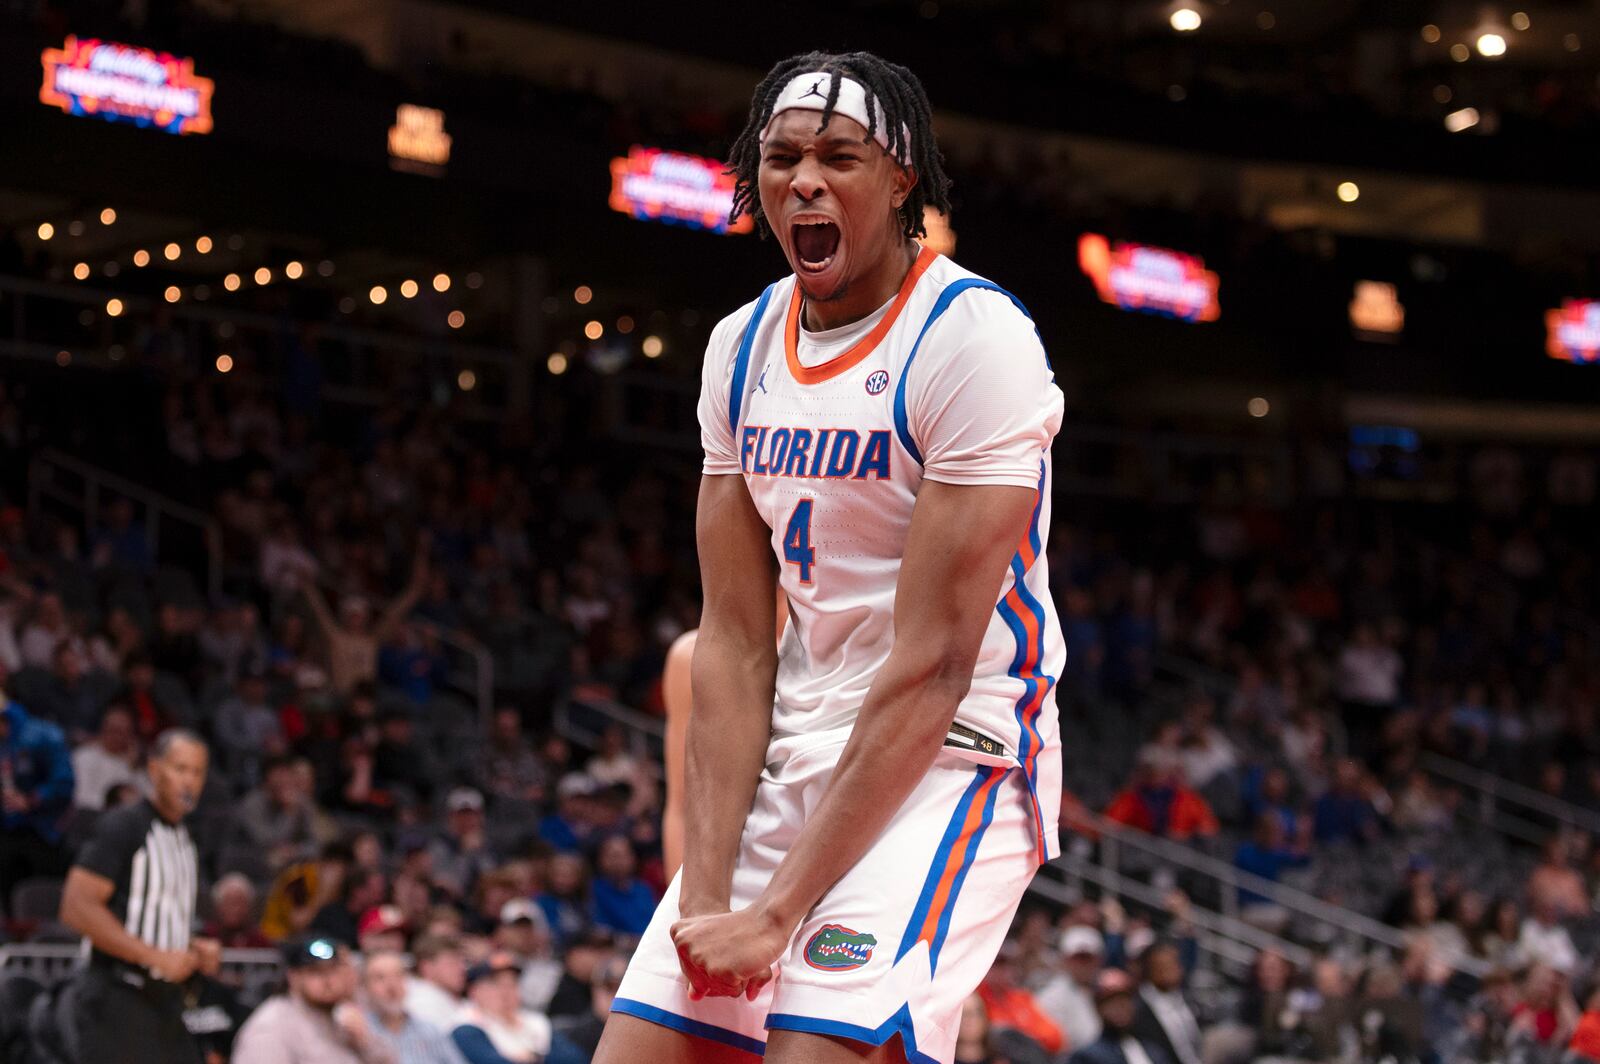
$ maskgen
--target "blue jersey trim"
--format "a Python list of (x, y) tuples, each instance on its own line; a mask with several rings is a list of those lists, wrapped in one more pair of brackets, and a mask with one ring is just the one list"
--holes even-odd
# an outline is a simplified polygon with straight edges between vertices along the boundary
[[(918, 940), (929, 915), (934, 897), (947, 869), (951, 851), (959, 838), (969, 814), (971, 805), (979, 788), (997, 773), (1008, 770), (993, 766), (978, 766), (972, 781), (958, 802), (933, 859), (923, 887), (899, 946), (895, 960), (897, 964), (911, 949)], [(991, 820), (999, 785), (990, 789), (980, 826), (971, 839), (938, 920), (937, 930), (929, 951), (930, 975), (936, 970), (938, 953), (947, 934), (951, 914), (968, 870), (976, 854), (978, 845)]]
[(730, 388), (728, 417), (730, 430), (737, 438), (742, 404), (744, 396), (750, 356), (754, 345), (755, 337), (777, 284), (776, 282), (767, 288), (759, 299), (742, 338), (736, 355)]
[(727, 1045), (757, 1056), (764, 1056), (765, 1045), (763, 1041), (707, 1023), (677, 1014), (636, 1000), (619, 998), (613, 1000), (612, 1011), (635, 1017), (682, 1033)]
[(976, 288), (994, 291), (1005, 296), (1032, 322), (1031, 316), (1026, 308), (1014, 295), (987, 279), (976, 277), (967, 277), (956, 280), (944, 288), (930, 312), (900, 371), (894, 398), (893, 411), (896, 433), (903, 446), (919, 465), (923, 464), (923, 455), (910, 433), (907, 414), (905, 389), (912, 363), (928, 330), (940, 318), (957, 296), (968, 290)]
[(874, 1046), (881, 1046), (896, 1034), (900, 1034), (906, 1059), (911, 1064), (940, 1064), (935, 1058), (918, 1051), (912, 1017), (908, 1004), (902, 1006), (892, 1017), (875, 1029), (840, 1021), (790, 1014), (770, 1014), (766, 1021), (766, 1028), (845, 1038)]

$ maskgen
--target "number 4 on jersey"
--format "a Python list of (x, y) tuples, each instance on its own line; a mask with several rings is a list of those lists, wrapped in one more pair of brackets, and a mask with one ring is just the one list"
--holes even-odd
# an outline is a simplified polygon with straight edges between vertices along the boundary
[(783, 539), (783, 554), (786, 562), (796, 564), (799, 568), (799, 582), (808, 586), (811, 582), (811, 572), (815, 559), (815, 549), (811, 546), (810, 529), (813, 506), (813, 499), (800, 499), (796, 505), (789, 520)]

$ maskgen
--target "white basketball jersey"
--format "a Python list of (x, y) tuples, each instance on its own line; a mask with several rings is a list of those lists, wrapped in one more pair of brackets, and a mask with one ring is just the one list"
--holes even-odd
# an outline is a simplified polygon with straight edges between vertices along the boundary
[(1033, 516), (1001, 582), (968, 693), (955, 720), (1001, 743), (1024, 772), (1034, 801), (1042, 855), (1055, 856), (1061, 765), (1053, 687), (1066, 655), (1051, 596), (1045, 552), (1050, 516), (1050, 447), (1062, 419), (1063, 400), (1032, 322), (1012, 296), (925, 247), (896, 297), (865, 320), (825, 333), (807, 333), (801, 326), (801, 298), (792, 275), (770, 286), (760, 299), (718, 323), (708, 347), (699, 409), (707, 474), (742, 474), (758, 511), (769, 526), (792, 616), (780, 648), (772, 724), (775, 740), (849, 730), (893, 644), (896, 585), (916, 498), (924, 478), (957, 485), (1010, 484), (1037, 492)]

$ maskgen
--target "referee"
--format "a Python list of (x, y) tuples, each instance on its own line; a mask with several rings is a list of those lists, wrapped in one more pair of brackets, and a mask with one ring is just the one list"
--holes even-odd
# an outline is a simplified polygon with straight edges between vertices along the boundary
[(152, 797), (102, 816), (65, 880), (60, 920), (83, 934), (91, 945), (89, 963), (80, 980), (76, 1006), (81, 1060), (136, 1064), (200, 1064), (199, 1047), (184, 1026), (181, 985), (196, 971), (214, 975), (221, 960), (217, 941), (191, 938), (198, 888), (197, 853), (183, 822), (199, 800), (207, 769), (208, 751), (201, 737), (182, 728), (160, 734), (152, 747), (148, 764)]

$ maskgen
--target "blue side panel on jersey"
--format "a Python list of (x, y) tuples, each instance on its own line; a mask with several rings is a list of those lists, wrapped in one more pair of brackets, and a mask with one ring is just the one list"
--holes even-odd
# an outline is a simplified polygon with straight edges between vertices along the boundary
[(633, 1016), (682, 1033), (727, 1045), (757, 1056), (764, 1055), (765, 1045), (762, 1041), (707, 1023), (689, 1018), (649, 1004), (630, 999), (616, 998), (613, 1003), (611, 1011)]
[(845, 1022), (791, 1014), (770, 1014), (766, 1021), (767, 1028), (845, 1038), (874, 1046), (881, 1046), (896, 1033), (900, 1034), (906, 1059), (911, 1064), (938, 1064), (937, 1059), (917, 1050), (913, 1020), (908, 1003), (876, 1029)]
[[(968, 844), (967, 851), (950, 889), (949, 897), (938, 920), (936, 934), (930, 946), (930, 971), (936, 975), (938, 961), (943, 943), (947, 937), (952, 916), (964, 882), (976, 857), (985, 833), (992, 822), (998, 795), (1001, 788), (997, 785), (989, 789), (979, 825)], [(994, 772), (1001, 771), (995, 767)]]
[(729, 398), (729, 426), (734, 435), (738, 434), (741, 407), (744, 396), (749, 362), (756, 334), (777, 283), (767, 287), (759, 299), (736, 354)]
[(904, 447), (920, 465), (923, 461), (922, 453), (910, 434), (906, 406), (906, 383), (912, 363), (929, 328), (940, 318), (957, 296), (966, 291), (974, 288), (994, 291), (1005, 296), (1031, 321), (1031, 316), (1023, 304), (1011, 293), (984, 278), (968, 277), (953, 282), (944, 289), (936, 301), (914, 343), (900, 372), (894, 399), (893, 410), (896, 433)]

